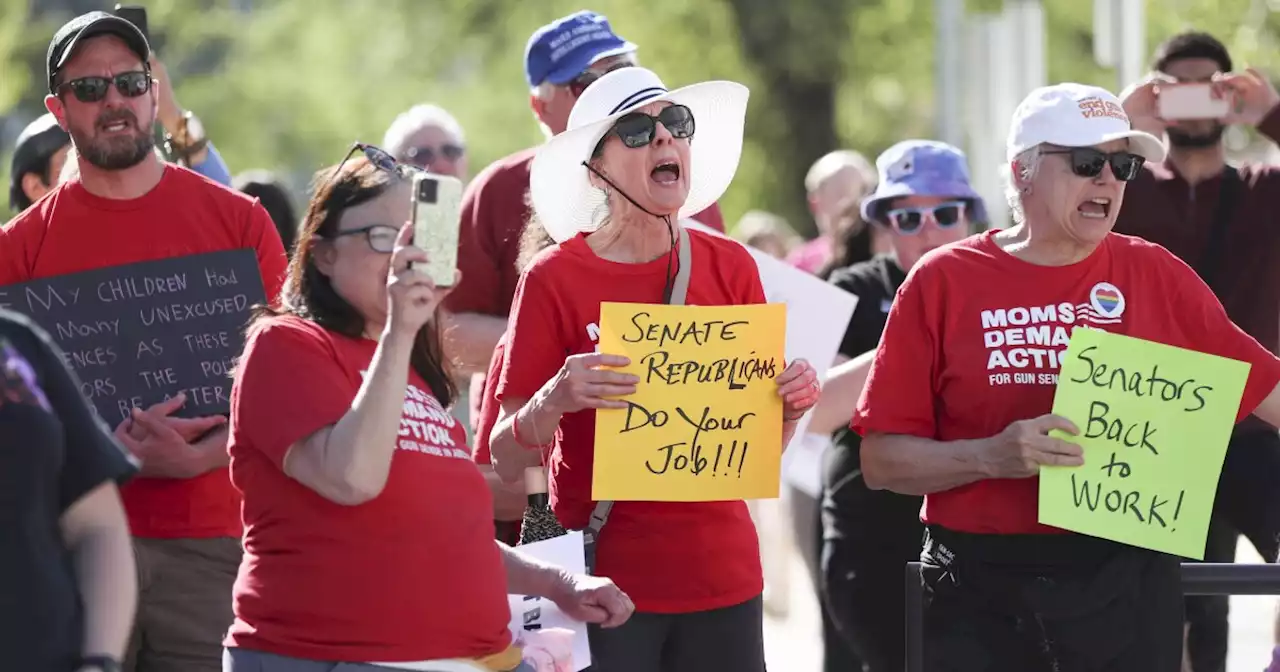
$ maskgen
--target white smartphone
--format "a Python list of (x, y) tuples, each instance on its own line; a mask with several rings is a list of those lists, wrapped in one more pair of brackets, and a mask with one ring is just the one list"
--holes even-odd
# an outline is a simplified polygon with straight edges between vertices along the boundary
[(412, 185), (414, 235), (413, 244), (427, 253), (429, 262), (415, 264), (415, 269), (426, 273), (437, 287), (452, 287), (456, 277), (460, 219), (460, 210), (463, 188), (462, 182), (455, 177), (428, 173), (416, 173)]
[(1231, 108), (1232, 101), (1229, 96), (1219, 96), (1209, 83), (1181, 83), (1179, 84), (1159, 84), (1157, 97), (1158, 115), (1166, 120), (1201, 119), (1220, 119), (1227, 115)]

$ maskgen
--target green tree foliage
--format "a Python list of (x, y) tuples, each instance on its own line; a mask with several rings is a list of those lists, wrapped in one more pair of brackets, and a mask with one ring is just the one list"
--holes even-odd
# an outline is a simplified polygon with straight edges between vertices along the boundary
[[(276, 169), (291, 178), (300, 198), (313, 171), (338, 160), (353, 139), (377, 143), (395, 115), (418, 102), (435, 102), (451, 110), (467, 128), (473, 173), (490, 161), (543, 139), (529, 111), (521, 57), (530, 32), (550, 19), (583, 8), (581, 0), (153, 0), (147, 3), (153, 42), (175, 78), (180, 102), (200, 115), (233, 171), (256, 167)], [(801, 233), (812, 234), (801, 182), (809, 163), (837, 145), (859, 149), (871, 157), (899, 139), (932, 136), (934, 124), (933, 0), (666, 0), (648, 3), (597, 0), (589, 6), (608, 15), (618, 33), (641, 45), (641, 61), (661, 74), (671, 87), (719, 77), (740, 81), (752, 88), (746, 145), (737, 180), (721, 204), (730, 223), (749, 208), (762, 208), (784, 214)], [(1226, 40), (1239, 63), (1259, 66), (1280, 76), (1280, 59), (1273, 40), (1280, 23), (1261, 0), (1152, 0), (1147, 7), (1149, 47), (1177, 30), (1195, 25)], [(24, 122), (41, 112), (43, 58), (49, 35), (68, 16), (51, 11), (32, 18), (28, 0), (0, 0), (0, 111)], [(1092, 61), (1092, 3), (1081, 0), (1046, 0), (1049, 81), (1076, 80), (1116, 88), (1115, 75)], [(968, 12), (998, 11), (1002, 0), (969, 0)]]

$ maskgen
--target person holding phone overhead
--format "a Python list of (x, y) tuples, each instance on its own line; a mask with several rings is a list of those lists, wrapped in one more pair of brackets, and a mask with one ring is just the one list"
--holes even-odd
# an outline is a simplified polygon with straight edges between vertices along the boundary
[(244, 557), (233, 592), (235, 619), (225, 640), (224, 672), (326, 672), (338, 661), (342, 670), (453, 669), (448, 663), (501, 672), (518, 669), (522, 658), (509, 633), (508, 591), (548, 597), (574, 619), (613, 627), (627, 621), (633, 606), (610, 580), (568, 573), (530, 559), (493, 539), (491, 503), (485, 481), (466, 448), (464, 428), (447, 410), (458, 394), (442, 355), (438, 306), (449, 290), (434, 283), (426, 268), (456, 280), (457, 271), (436, 264), (416, 245), (411, 213), (427, 178), (404, 179), (412, 171), (378, 148), (357, 144), (339, 165), (319, 172), (278, 309), (263, 308), (251, 324), (231, 394), (231, 480), (243, 495)]
[[(1167, 139), (1168, 155), (1164, 162), (1149, 162), (1128, 188), (1115, 230), (1158, 243), (1190, 265), (1216, 294), (1232, 320), (1272, 352), (1280, 352), (1280, 171), (1274, 166), (1254, 164), (1235, 167), (1227, 163), (1223, 136), (1228, 125), (1249, 125), (1274, 142), (1280, 141), (1280, 94), (1263, 74), (1251, 68), (1237, 73), (1225, 46), (1209, 34), (1190, 32), (1171, 37), (1157, 49), (1152, 76), (1130, 88), (1122, 102), (1135, 127)], [(1204, 561), (1228, 564), (1234, 561), (1238, 535), (1243, 532), (1266, 561), (1275, 563), (1280, 552), (1280, 434), (1254, 417), (1237, 426), (1229, 446), (1217, 492)], [(1228, 631), (1228, 596), (1187, 597), (1188, 655), (1193, 672), (1223, 672), (1227, 661)]]
[[(609, 369), (627, 365), (626, 357), (595, 351), (602, 301), (704, 305), (740, 305), (766, 302), (756, 266), (747, 250), (735, 241), (688, 229), (679, 222), (719, 199), (732, 180), (741, 154), (748, 90), (737, 82), (707, 82), (669, 91), (655, 73), (637, 66), (606, 73), (582, 93), (569, 116), (568, 129), (541, 147), (531, 166), (530, 193), (536, 220), (558, 244), (541, 252), (523, 272), (515, 296), (497, 394), (502, 414), (489, 439), (494, 471), (508, 483), (521, 478), (525, 468), (540, 465), (548, 449), (553, 510), (564, 527), (589, 531), (588, 563), (598, 575), (611, 577), (636, 601), (636, 617), (618, 629), (589, 628), (594, 665), (609, 672), (677, 672), (711, 670), (764, 672), (762, 576), (757, 535), (744, 501), (696, 502), (594, 502), (591, 493), (596, 408), (626, 408), (620, 397), (636, 391), (637, 377)], [(794, 360), (775, 379), (783, 405), (783, 446), (820, 393), (816, 372), (806, 361)]]

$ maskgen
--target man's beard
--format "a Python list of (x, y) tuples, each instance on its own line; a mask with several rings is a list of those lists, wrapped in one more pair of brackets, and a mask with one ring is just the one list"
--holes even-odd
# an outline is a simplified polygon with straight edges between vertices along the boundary
[[(128, 169), (139, 164), (154, 151), (154, 140), (149, 127), (145, 130), (141, 129), (135, 116), (126, 109), (113, 112), (105, 112), (99, 116), (90, 132), (86, 133), (73, 127), (70, 132), (77, 154), (92, 165), (103, 170), (115, 171)], [(97, 138), (97, 129), (115, 121), (125, 121), (133, 126), (133, 132), (125, 135), (114, 135), (108, 138)]]
[(1170, 144), (1174, 147), (1185, 149), (1201, 149), (1216, 146), (1221, 142), (1226, 128), (1224, 124), (1215, 124), (1211, 131), (1200, 133), (1191, 133), (1171, 127), (1166, 129)]

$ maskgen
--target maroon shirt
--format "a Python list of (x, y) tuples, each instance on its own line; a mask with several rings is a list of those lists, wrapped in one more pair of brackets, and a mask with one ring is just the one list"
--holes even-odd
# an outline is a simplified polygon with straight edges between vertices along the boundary
[[(1280, 352), (1280, 167), (1248, 164), (1237, 167), (1244, 186), (1227, 227), (1223, 248), (1224, 259), (1218, 269), (1213, 288), (1231, 320), (1273, 353)], [(1163, 164), (1147, 165), (1140, 176), (1127, 186), (1122, 208), (1115, 227), (1116, 232), (1137, 236), (1160, 245), (1196, 269), (1203, 267), (1223, 182), (1221, 174), (1194, 185), (1188, 184), (1167, 160)], [(1259, 131), (1273, 141), (1280, 142), (1280, 107), (1267, 115), (1259, 125)]]

